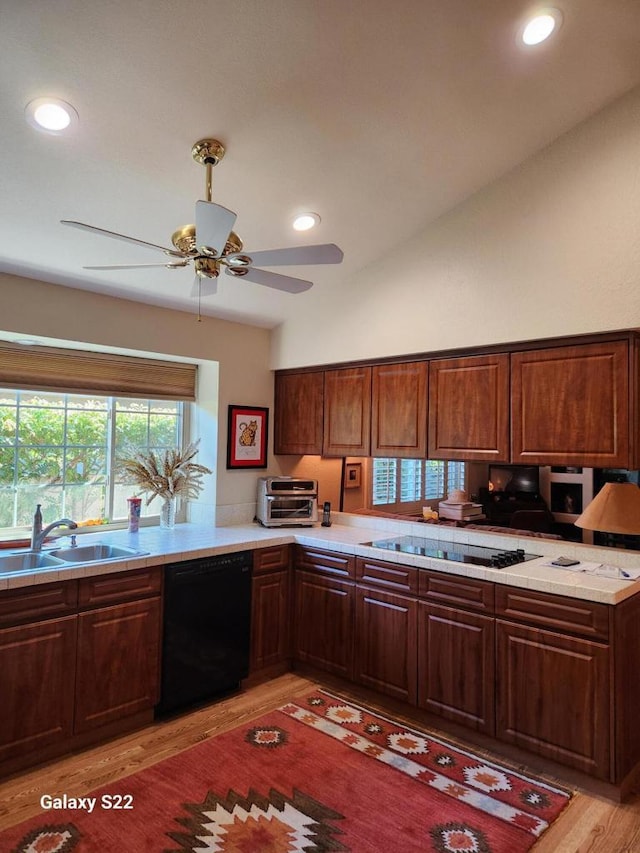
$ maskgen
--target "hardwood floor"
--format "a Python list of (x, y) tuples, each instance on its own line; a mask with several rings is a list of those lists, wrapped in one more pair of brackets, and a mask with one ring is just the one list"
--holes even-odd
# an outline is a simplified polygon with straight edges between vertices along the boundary
[[(162, 760), (196, 743), (270, 711), (294, 696), (304, 693), (317, 682), (293, 673), (289, 673), (273, 680), (247, 689), (233, 696), (179, 717), (154, 724), (142, 730), (100, 746), (18, 775), (0, 783), (0, 831), (40, 813), (39, 799), (42, 793), (65, 793), (71, 796), (81, 796), (96, 788)], [(638, 853), (640, 849), (640, 795), (623, 804), (616, 803), (602, 795), (581, 790), (567, 810), (532, 849), (534, 853)], [(539, 768), (518, 766), (524, 772), (540, 773)], [(368, 704), (384, 708), (387, 704), (373, 703), (367, 695)], [(412, 720), (394, 710), (394, 716)]]

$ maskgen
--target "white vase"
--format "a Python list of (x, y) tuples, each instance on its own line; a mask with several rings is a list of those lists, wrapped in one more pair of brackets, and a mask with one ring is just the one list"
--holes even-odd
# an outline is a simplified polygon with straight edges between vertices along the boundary
[(169, 497), (164, 500), (161, 506), (160, 513), (160, 527), (166, 529), (172, 529), (175, 527), (176, 505), (176, 501), (175, 497)]

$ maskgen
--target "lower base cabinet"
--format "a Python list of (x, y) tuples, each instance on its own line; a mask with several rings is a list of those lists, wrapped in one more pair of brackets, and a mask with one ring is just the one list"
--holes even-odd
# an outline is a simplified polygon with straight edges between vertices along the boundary
[(447, 573), (361, 558), (339, 553), (298, 548), (295, 566), (295, 628), (294, 659), (335, 674), (449, 720), (626, 789), (640, 766), (640, 681), (637, 676), (640, 645), (640, 594), (633, 595), (615, 606)]
[(359, 586), (356, 588), (355, 639), (355, 665), (354, 680), (358, 683), (400, 700), (415, 704), (417, 695), (417, 601), (408, 597)]
[(296, 573), (295, 588), (295, 656), (296, 660), (353, 681), (353, 642), (354, 584), (329, 577), (317, 576), (309, 572)]
[(78, 618), (78, 648), (76, 678), (75, 732), (85, 732), (152, 707), (157, 702), (159, 646), (161, 617), (160, 598), (107, 607), (81, 614)]
[(253, 556), (251, 639), (250, 672), (253, 674), (270, 667), (288, 663), (291, 657), (290, 650), (290, 546), (285, 546), (255, 550)]
[(161, 569), (151, 568), (0, 592), (0, 775), (34, 764), (103, 738), (152, 719), (154, 705), (158, 702), (161, 618)]
[(495, 714), (494, 687), (495, 683), (494, 618), (441, 606), (418, 602), (418, 705), (425, 710), (489, 735), (495, 734)]
[(0, 744), (0, 763), (28, 753), (36, 754), (46, 748), (65, 741), (73, 734), (76, 639), (77, 616), (69, 616), (58, 619), (0, 629)]
[(497, 620), (497, 734), (499, 738), (602, 779), (610, 779), (610, 663), (608, 646), (586, 640)]

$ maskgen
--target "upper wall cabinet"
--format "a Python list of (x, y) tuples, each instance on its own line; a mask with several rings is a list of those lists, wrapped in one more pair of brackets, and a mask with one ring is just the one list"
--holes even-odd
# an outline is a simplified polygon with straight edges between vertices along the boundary
[(371, 367), (356, 367), (325, 371), (324, 376), (324, 423), (323, 456), (368, 456), (370, 452), (371, 396)]
[(282, 454), (303, 455), (308, 454), (318, 455), (322, 453), (323, 433), (323, 394), (324, 376), (323, 371), (291, 374), (275, 374), (274, 454)]
[(628, 468), (630, 463), (629, 430), (630, 413), (628, 340), (607, 342), (515, 352), (511, 356), (512, 458), (514, 463), (549, 465)]
[(509, 355), (503, 353), (493, 355), (455, 358), (431, 361), (429, 365), (429, 427), (428, 458), (435, 459), (509, 462)]
[(425, 458), (427, 449), (426, 433), (427, 427), (428, 361), (414, 362), (373, 366), (372, 376), (372, 439), (371, 456), (392, 457)]

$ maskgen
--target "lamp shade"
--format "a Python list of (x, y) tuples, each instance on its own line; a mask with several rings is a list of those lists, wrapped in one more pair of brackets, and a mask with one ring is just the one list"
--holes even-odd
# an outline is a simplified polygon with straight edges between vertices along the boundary
[(574, 523), (582, 528), (610, 533), (629, 534), (640, 534), (640, 489), (634, 483), (606, 483), (580, 516)]

